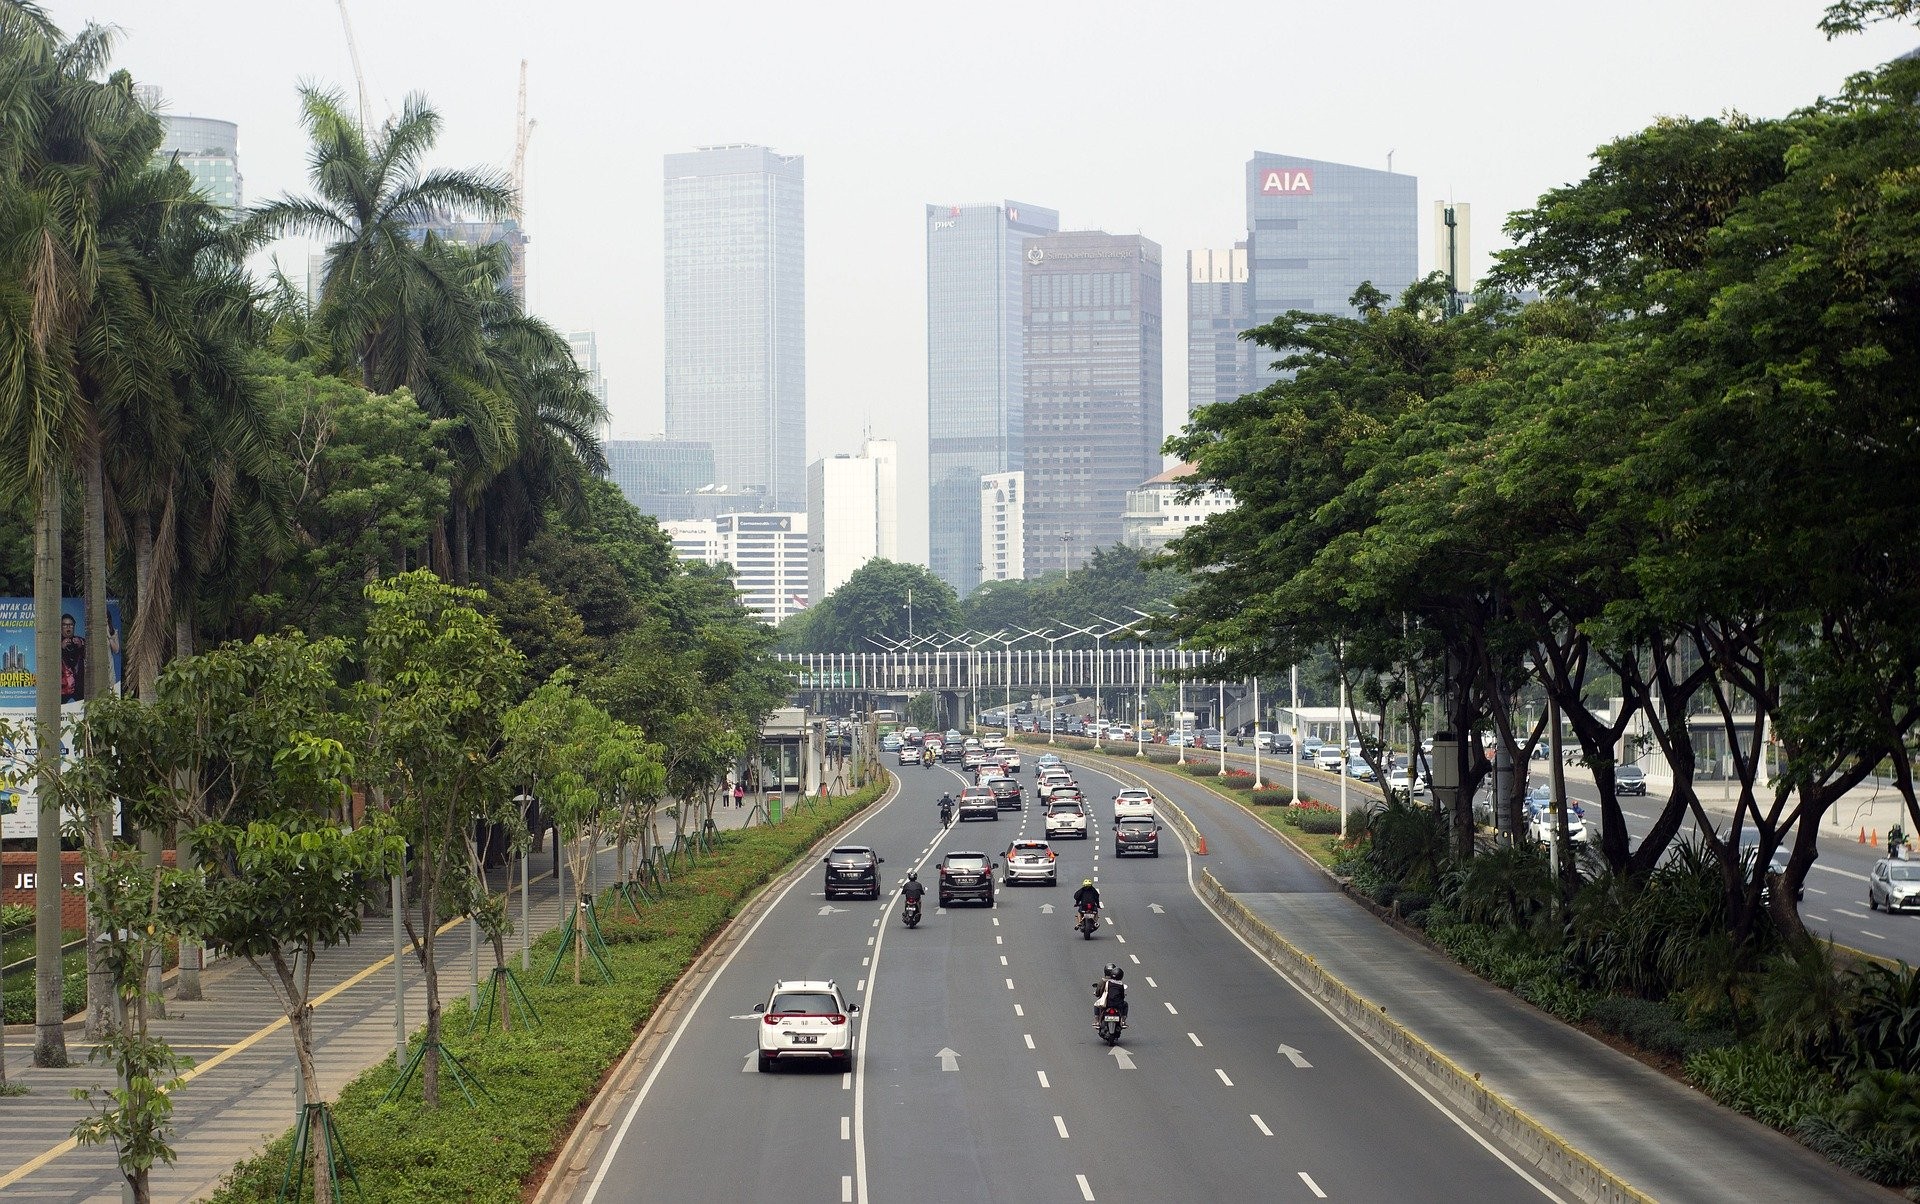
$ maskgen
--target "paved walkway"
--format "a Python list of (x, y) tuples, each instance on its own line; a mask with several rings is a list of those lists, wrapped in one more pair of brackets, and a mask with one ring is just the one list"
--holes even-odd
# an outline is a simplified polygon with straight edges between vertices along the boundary
[[(1747, 1200), (1896, 1201), (1900, 1196), (1840, 1170), (1796, 1142), (1729, 1109), (1479, 979), (1430, 947), (1379, 920), (1351, 898), (1328, 890), (1324, 875), (1312, 884), (1289, 885), (1304, 858), (1243, 808), (1178, 775), (1136, 766), (1188, 813), (1203, 834), (1232, 851), (1212, 868), (1225, 887), (1289, 942), (1403, 1026), (1572, 1145), (1648, 1195), (1663, 1202)], [(1265, 849), (1263, 860), (1288, 870), (1260, 870), (1247, 851), (1254, 842)]]
[[(155, 1168), (151, 1182), (155, 1201), (190, 1201), (209, 1195), (237, 1162), (260, 1151), (296, 1121), (296, 1061), (282, 1008), (265, 979), (248, 962), (223, 960), (203, 971), (203, 1002), (168, 1001), (169, 1018), (152, 1022), (151, 1030), (198, 1063), (174, 1099), (175, 1166)], [(88, 1049), (75, 1025), (68, 1026), (68, 1050), (76, 1065), (62, 1070), (31, 1067), (32, 1028), (11, 1027), (6, 1044), (10, 1082), (30, 1088), (26, 1096), (0, 1098), (0, 1198), (11, 1204), (119, 1200), (122, 1186), (110, 1147), (74, 1147), (68, 1133), (88, 1109), (71, 1097), (71, 1088), (101, 1086), (111, 1077), (86, 1061)], [(317, 956), (313, 969), (316, 1062), (324, 1096), (331, 1099), (351, 1078), (394, 1053), (394, 973), (389, 919), (371, 919), (357, 940)], [(531, 926), (535, 938), (563, 920), (550, 843), (532, 858)], [(457, 921), (436, 938), (444, 1001), (456, 999), (470, 978), (469, 925)], [(425, 1016), (424, 990), (416, 957), (404, 949), (405, 1021), (416, 1033)], [(714, 813), (719, 828), (739, 828), (751, 811), (726, 807)], [(599, 853), (594, 869), (603, 885), (616, 874), (614, 849)], [(491, 971), (492, 955), (483, 938), (477, 962), (483, 975)], [(508, 943), (509, 965), (520, 964), (518, 933)], [(515, 862), (514, 920), (519, 920), (518, 874)], [(504, 866), (491, 875), (496, 891), (504, 886)], [(671, 821), (661, 821), (658, 828), (671, 840)]]

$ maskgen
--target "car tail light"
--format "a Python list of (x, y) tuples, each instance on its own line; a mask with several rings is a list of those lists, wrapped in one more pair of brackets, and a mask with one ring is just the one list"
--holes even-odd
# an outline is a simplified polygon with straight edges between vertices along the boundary
[(778, 1024), (780, 1017), (776, 1013), (766, 1013), (763, 1018), (763, 1023), (770, 1025)]
[(833, 1025), (841, 1025), (846, 1023), (847, 1019), (847, 1015), (835, 1013), (827, 1017), (828, 1021)]

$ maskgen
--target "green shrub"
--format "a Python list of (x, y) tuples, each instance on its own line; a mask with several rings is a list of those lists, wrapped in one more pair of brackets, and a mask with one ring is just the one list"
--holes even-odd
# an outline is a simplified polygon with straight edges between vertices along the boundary
[(1282, 788), (1260, 788), (1253, 791), (1249, 801), (1256, 806), (1289, 806), (1296, 802), (1291, 790)]
[(1696, 1026), (1688, 1023), (1681, 1008), (1676, 1004), (1619, 996), (1600, 995), (1594, 998), (1586, 1017), (1602, 1029), (1648, 1051), (1675, 1057), (1684, 1062), (1695, 1054), (1728, 1046), (1732, 1041), (1731, 1035), (1722, 1029)]
[(1890, 1069), (1920, 1074), (1920, 972), (1903, 964), (1898, 970), (1867, 962), (1850, 973), (1854, 995), (1847, 1047), (1841, 1059), (1844, 1068), (1855, 1073), (1870, 1069)]
[(1306, 834), (1323, 835), (1337, 835), (1341, 830), (1340, 818), (1337, 812), (1332, 812), (1294, 807), (1286, 810), (1282, 816), (1284, 822)]
[(1813, 1113), (1802, 1117), (1792, 1130), (1795, 1137), (1842, 1168), (1877, 1183), (1898, 1188), (1920, 1183), (1920, 1159), (1914, 1152), (1913, 1131), (1882, 1127), (1859, 1131), (1849, 1129), (1828, 1114)]
[(1829, 1081), (1797, 1059), (1751, 1042), (1698, 1052), (1685, 1060), (1686, 1076), (1717, 1102), (1744, 1112), (1777, 1129), (1792, 1130), (1802, 1119), (1830, 1111), (1833, 1093)]
[(29, 928), (35, 923), (36, 910), (33, 904), (0, 904), (0, 932), (10, 933), (16, 930)]
[[(668, 883), (664, 898), (633, 909), (608, 895), (599, 908), (615, 982), (574, 987), (564, 966), (554, 987), (539, 986), (539, 971), (523, 984), (544, 1023), (537, 1029), (468, 1037), (469, 1015), (464, 997), (450, 997), (443, 1024), (448, 1044), (489, 1093), (476, 1109), (467, 1107), (449, 1077), (443, 1077), (441, 1107), (431, 1112), (420, 1105), (418, 1078), (397, 1104), (380, 1102), (395, 1076), (392, 1057), (362, 1073), (343, 1088), (333, 1109), (366, 1199), (399, 1203), (456, 1200), (513, 1204), (523, 1198), (523, 1181), (553, 1150), (606, 1071), (630, 1046), (635, 1032), (714, 932), (727, 922), (740, 903), (832, 828), (879, 797), (877, 789), (808, 809), (780, 824), (720, 833), (716, 849)], [(220, 1204), (271, 1200), (277, 1196), (291, 1140), (285, 1134), (257, 1157), (238, 1165), (212, 1199)], [(544, 967), (558, 945), (551, 931), (534, 942), (534, 964)]]

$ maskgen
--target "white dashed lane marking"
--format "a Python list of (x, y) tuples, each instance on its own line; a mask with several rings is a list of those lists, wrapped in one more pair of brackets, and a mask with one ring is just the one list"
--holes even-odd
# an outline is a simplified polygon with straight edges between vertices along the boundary
[(1163, 1000), (1164, 1005), (1170, 1014), (1178, 1015), (1177, 1008), (1169, 1002), (1164, 1002)]
[(1040, 1085), (1044, 1089), (1050, 1089), (1050, 1082), (1045, 1071), (1036, 1071)]
[(1203, 1047), (1203, 1043), (1195, 1033), (1189, 1032), (1188, 1036), (1194, 1046), (1199, 1047)]
[(1328, 1197), (1307, 1172), (1301, 1171), (1298, 1175), (1316, 1198), (1324, 1199)]
[(1263, 1135), (1271, 1137), (1273, 1134), (1271, 1130), (1258, 1114), (1250, 1114), (1252, 1120), (1255, 1125)]
[(1089, 1202), (1094, 1201), (1096, 1198), (1087, 1179), (1084, 1174), (1076, 1174), (1076, 1180), (1082, 1194), (1082, 1199)]
[(1036, 1048), (1034, 1040), (1031, 1034), (1023, 1034), (1023, 1038), (1026, 1048), (1031, 1050)]
[(1230, 1078), (1222, 1068), (1216, 1068), (1215, 1072), (1224, 1085), (1231, 1087), (1234, 1085)]
[(1062, 1116), (1055, 1115), (1053, 1118), (1058, 1134), (1061, 1139), (1068, 1139), (1069, 1135)]

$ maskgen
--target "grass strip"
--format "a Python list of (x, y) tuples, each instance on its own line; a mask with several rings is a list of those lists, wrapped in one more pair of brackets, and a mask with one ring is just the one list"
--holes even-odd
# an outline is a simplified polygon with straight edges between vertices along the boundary
[[(590, 962), (585, 986), (573, 987), (567, 965), (552, 988), (536, 982), (559, 937), (551, 931), (534, 942), (534, 971), (523, 984), (543, 1022), (538, 1029), (466, 1037), (469, 1015), (464, 994), (447, 1006), (442, 1025), (448, 1046), (492, 1097), (471, 1109), (443, 1069), (439, 1109), (422, 1109), (417, 1074), (402, 1101), (381, 1104), (396, 1072), (391, 1055), (346, 1084), (334, 1104), (334, 1115), (359, 1178), (362, 1199), (390, 1202), (461, 1201), (509, 1203), (522, 1200), (525, 1181), (560, 1142), (607, 1072), (623, 1055), (664, 994), (747, 899), (828, 832), (881, 797), (884, 787), (874, 787), (788, 816), (781, 824), (720, 833), (716, 850), (676, 876), (660, 901), (643, 907), (641, 917), (602, 898), (599, 909), (615, 983), (594, 986)], [(292, 1143), (289, 1131), (259, 1155), (238, 1164), (211, 1200), (216, 1204), (274, 1200)]]

